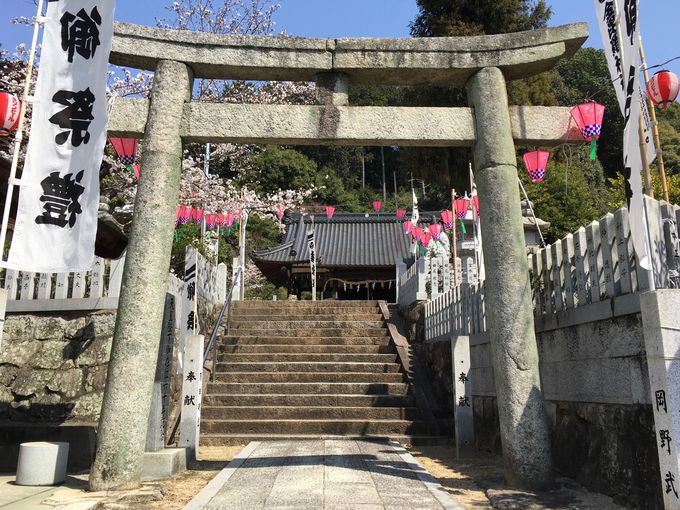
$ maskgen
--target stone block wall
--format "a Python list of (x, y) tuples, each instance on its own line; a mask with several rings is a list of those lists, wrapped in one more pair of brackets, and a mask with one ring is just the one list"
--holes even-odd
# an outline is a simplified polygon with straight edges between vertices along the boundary
[(5, 322), (2, 346), (0, 350), (0, 419), (18, 422), (49, 422), (58, 423), (68, 420), (96, 423), (99, 415), (106, 377), (115, 321), (115, 311), (103, 311), (94, 313), (72, 313), (57, 315), (27, 315), (9, 314)]
[[(546, 399), (546, 409), (551, 432), (554, 462), (558, 471), (593, 489), (612, 495), (620, 503), (640, 509), (663, 508), (658, 477), (659, 470), (641, 319), (639, 313), (629, 315), (542, 332), (537, 335), (542, 385)], [(470, 377), (473, 387), (473, 405), (476, 448), (501, 453), (501, 441), (488, 334), (481, 334), (470, 337), (471, 365)], [(414, 344), (414, 350), (427, 366), (434, 382), (453, 405), (450, 340)]]

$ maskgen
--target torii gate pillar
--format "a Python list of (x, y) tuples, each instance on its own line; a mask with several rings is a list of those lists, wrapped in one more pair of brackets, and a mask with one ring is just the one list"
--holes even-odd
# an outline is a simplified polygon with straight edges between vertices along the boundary
[(539, 361), (534, 326), (532, 298), (521, 215), (515, 151), (504, 76), (500, 69), (489, 67), (478, 71), (467, 83), (468, 102), (474, 109), (477, 140), (473, 149), (476, 170), (475, 179), (478, 187), (486, 276), (487, 315), (506, 477), (514, 484), (528, 488), (542, 488), (552, 481), (552, 463), (549, 433), (539, 375)]

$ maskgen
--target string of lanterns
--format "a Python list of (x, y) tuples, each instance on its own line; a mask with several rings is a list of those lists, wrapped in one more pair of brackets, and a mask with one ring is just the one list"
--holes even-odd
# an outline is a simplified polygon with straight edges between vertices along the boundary
[(224, 235), (226, 229), (226, 236), (231, 235), (231, 230), (235, 224), (239, 223), (241, 215), (241, 211), (214, 214), (210, 213), (206, 214), (203, 208), (194, 208), (184, 205), (178, 205), (176, 211), (175, 226), (177, 230), (175, 232), (175, 240), (178, 241), (183, 235), (185, 227), (190, 224), (201, 225), (204, 219), (207, 231), (218, 230), (220, 235)]

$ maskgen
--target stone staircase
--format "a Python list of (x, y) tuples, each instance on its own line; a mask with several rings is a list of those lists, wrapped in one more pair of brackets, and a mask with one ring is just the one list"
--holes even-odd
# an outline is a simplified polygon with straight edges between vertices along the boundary
[(219, 340), (215, 382), (209, 382), (203, 402), (201, 425), (201, 445), (228, 445), (275, 438), (362, 437), (368, 436), (389, 437), (404, 441), (433, 440), (422, 418), (377, 302), (373, 301), (290, 301), (284, 302), (247, 301), (233, 303), (228, 334)]

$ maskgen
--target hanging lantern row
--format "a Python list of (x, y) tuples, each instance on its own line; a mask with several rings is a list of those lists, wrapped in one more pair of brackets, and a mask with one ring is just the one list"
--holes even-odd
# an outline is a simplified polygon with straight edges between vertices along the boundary
[(21, 100), (15, 95), (5, 90), (0, 90), (0, 137), (10, 136), (18, 128), (22, 104)]
[(175, 234), (176, 241), (182, 236), (185, 226), (191, 223), (197, 225), (201, 225), (202, 221), (205, 220), (207, 230), (213, 230), (217, 228), (223, 232), (224, 228), (228, 229), (227, 236), (230, 235), (232, 225), (240, 219), (240, 211), (232, 212), (225, 214), (221, 213), (217, 214), (211, 213), (207, 214), (203, 208), (194, 208), (183, 205), (178, 205), (176, 212), (175, 226), (180, 227), (180, 231)]
[(654, 74), (647, 83), (647, 94), (654, 104), (663, 109), (669, 108), (676, 99), (680, 91), (680, 81), (677, 75), (669, 71), (663, 70)]

